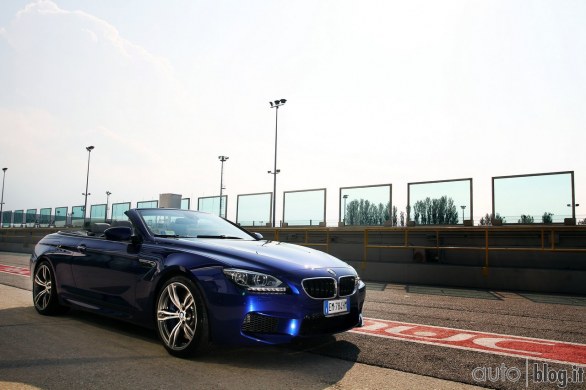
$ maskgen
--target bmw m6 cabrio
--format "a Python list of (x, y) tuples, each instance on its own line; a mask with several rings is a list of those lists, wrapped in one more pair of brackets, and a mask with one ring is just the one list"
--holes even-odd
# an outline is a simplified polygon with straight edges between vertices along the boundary
[(84, 310), (154, 328), (167, 351), (174, 356), (186, 357), (204, 349), (210, 342), (235, 344), (250, 343), (281, 344), (300, 338), (342, 332), (362, 324), (362, 310), (366, 292), (365, 286), (351, 266), (323, 252), (287, 243), (264, 240), (259, 233), (250, 233), (229, 221), (207, 213), (184, 210), (161, 209), (132, 209), (126, 212), (129, 221), (90, 224), (90, 229), (79, 231), (62, 231), (47, 235), (36, 245), (30, 264), (33, 281), (33, 299), (36, 310), (43, 315), (60, 314), (71, 308)]

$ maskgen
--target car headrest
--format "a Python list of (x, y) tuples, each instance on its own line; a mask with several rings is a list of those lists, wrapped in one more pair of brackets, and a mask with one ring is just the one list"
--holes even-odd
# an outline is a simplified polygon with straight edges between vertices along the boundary
[(122, 220), (114, 220), (112, 223), (112, 227), (120, 226), (131, 227), (132, 227), (132, 225), (130, 221)]
[(102, 234), (104, 231), (110, 227), (110, 224), (106, 223), (92, 223), (91, 226), (91, 232), (95, 234)]

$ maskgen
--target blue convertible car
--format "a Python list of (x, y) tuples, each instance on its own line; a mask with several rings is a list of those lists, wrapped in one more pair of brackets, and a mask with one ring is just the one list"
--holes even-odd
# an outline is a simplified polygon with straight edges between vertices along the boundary
[(257, 233), (251, 234), (228, 221), (206, 213), (173, 209), (131, 209), (126, 213), (130, 221), (107, 224), (92, 224), (90, 231), (63, 231), (45, 236), (37, 245), (31, 259), (34, 305), (39, 314), (50, 315), (59, 314), (72, 307), (153, 327), (169, 353), (179, 357), (190, 356), (209, 343), (243, 343), (248, 342), (274, 344), (289, 342), (296, 338), (341, 332), (361, 325), (365, 286), (354, 269), (342, 261), (322, 252), (295, 245), (265, 240)]

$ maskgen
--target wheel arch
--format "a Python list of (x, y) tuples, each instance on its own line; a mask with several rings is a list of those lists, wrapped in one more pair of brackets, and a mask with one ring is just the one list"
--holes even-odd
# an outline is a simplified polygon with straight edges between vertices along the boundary
[(40, 255), (42, 256), (37, 257), (33, 264), (33, 268), (31, 271), (31, 276), (33, 280), (32, 280), (34, 283), (34, 277), (38, 268), (41, 264), (45, 262), (48, 263), (55, 278), (56, 276), (56, 272), (55, 267), (49, 256), (44, 255)]

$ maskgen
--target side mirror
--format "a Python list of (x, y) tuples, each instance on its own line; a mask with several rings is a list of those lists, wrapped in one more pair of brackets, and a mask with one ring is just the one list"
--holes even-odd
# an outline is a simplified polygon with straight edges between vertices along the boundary
[(263, 235), (257, 232), (253, 232), (252, 235), (258, 240), (262, 240), (264, 238)]
[(113, 227), (109, 228), (104, 231), (104, 235), (107, 240), (116, 241), (129, 241), (132, 236), (132, 228), (123, 226)]

